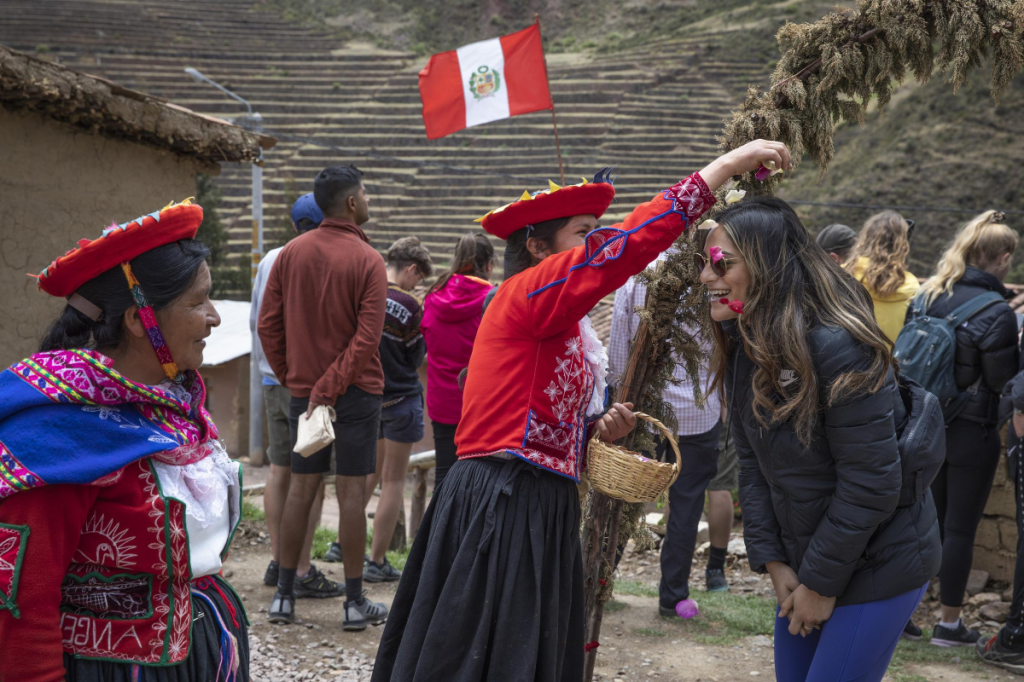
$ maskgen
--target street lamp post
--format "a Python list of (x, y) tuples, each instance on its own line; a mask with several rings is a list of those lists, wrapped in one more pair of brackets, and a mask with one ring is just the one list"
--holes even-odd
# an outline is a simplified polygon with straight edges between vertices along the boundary
[[(249, 449), (250, 463), (255, 466), (263, 466), (265, 459), (265, 453), (263, 445), (263, 418), (262, 374), (258, 364), (256, 349), (260, 342), (255, 331), (252, 331), (252, 351), (250, 355), (250, 380)], [(260, 155), (252, 165), (252, 235), (251, 258), (251, 282), (255, 282), (258, 266), (263, 254), (264, 242), (264, 227), (262, 193), (262, 149)], [(184, 71), (196, 81), (209, 84), (245, 106), (248, 112), (242, 122), (242, 127), (257, 133), (262, 131), (262, 117), (254, 110), (249, 102), (233, 92), (217, 83), (194, 68), (189, 67)]]

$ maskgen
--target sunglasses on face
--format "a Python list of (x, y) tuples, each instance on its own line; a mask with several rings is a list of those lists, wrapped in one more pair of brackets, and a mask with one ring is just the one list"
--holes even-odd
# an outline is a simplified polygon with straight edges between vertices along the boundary
[(716, 262), (713, 262), (702, 253), (699, 252), (694, 254), (694, 262), (698, 275), (703, 272), (706, 267), (710, 265), (713, 273), (719, 277), (724, 277), (731, 264), (740, 258), (733, 258), (723, 257)]

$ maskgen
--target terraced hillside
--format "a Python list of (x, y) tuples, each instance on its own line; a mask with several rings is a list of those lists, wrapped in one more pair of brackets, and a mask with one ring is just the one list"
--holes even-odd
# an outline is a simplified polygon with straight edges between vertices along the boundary
[[(463, 131), (442, 140), (425, 140), (416, 77), (425, 60), (409, 53), (351, 44), (256, 9), (254, 0), (197, 1), (5, 0), (0, 43), (44, 56), (205, 113), (229, 117), (244, 113), (242, 106), (205, 84), (193, 82), (182, 70), (193, 66), (250, 101), (280, 143), (267, 153), (264, 192), (269, 245), (284, 238), (288, 207), (296, 195), (309, 190), (314, 173), (329, 163), (353, 162), (366, 171), (373, 219), (368, 229), (375, 246), (382, 249), (399, 236), (417, 233), (444, 264), (455, 238), (474, 227), (473, 219), (549, 179), (559, 180), (550, 114), (541, 112)], [(605, 165), (618, 165), (620, 195), (610, 215), (612, 219), (712, 158), (721, 121), (738, 100), (746, 83), (763, 80), (767, 66), (716, 48), (718, 36), (699, 34), (658, 40), (614, 55), (552, 54), (547, 61), (569, 183)], [(217, 182), (223, 194), (222, 214), (231, 232), (231, 246), (240, 256), (249, 249), (250, 227), (249, 168), (226, 166)]]

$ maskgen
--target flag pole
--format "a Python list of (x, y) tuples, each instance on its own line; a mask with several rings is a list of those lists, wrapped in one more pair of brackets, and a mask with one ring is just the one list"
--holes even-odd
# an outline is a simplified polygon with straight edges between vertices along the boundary
[[(554, 102), (552, 97), (550, 111), (551, 109), (553, 127), (560, 174), (560, 181), (563, 186), (565, 185), (565, 176), (563, 160), (556, 118)], [(547, 80), (550, 94), (550, 80), (548, 76), (546, 60), (546, 53), (544, 57), (545, 75), (545, 79)], [(538, 33), (540, 32), (541, 24), (539, 14), (535, 14), (535, 22), (538, 28)]]

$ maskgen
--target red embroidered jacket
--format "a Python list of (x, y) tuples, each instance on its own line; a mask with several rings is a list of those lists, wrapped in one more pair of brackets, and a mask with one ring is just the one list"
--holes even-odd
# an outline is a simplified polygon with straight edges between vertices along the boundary
[(189, 653), (192, 619), (190, 586), (191, 572), (184, 504), (163, 494), (150, 458), (141, 459), (112, 474), (107, 481), (89, 485), (52, 485), (22, 492), (0, 503), (0, 550), (9, 545), (10, 552), (0, 551), (0, 561), (15, 556), (13, 578), (17, 585), (17, 619), (11, 610), (0, 610), (0, 681), (57, 682), (64, 680), (63, 652), (84, 658), (167, 666), (183, 661)]
[(464, 393), (462, 418), (456, 436), (459, 459), (507, 452), (578, 483), (587, 434), (585, 415), (596, 380), (584, 354), (579, 322), (598, 302), (641, 271), (680, 236), (689, 223), (713, 205), (716, 199), (698, 173), (694, 174), (635, 209), (622, 224), (592, 231), (583, 246), (544, 259), (541, 263), (503, 282), (484, 316), (473, 349)]

